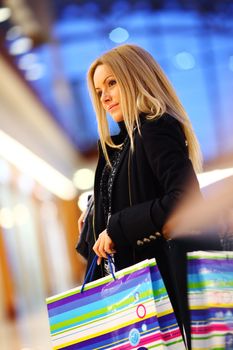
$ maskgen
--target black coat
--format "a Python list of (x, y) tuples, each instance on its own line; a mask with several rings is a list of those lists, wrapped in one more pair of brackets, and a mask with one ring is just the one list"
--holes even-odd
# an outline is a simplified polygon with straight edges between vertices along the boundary
[[(171, 247), (175, 242), (167, 243), (161, 233), (166, 220), (179, 201), (193, 193), (201, 195), (197, 179), (188, 155), (188, 146), (180, 123), (173, 116), (166, 115), (158, 119), (148, 122), (143, 116), (141, 120), (141, 136), (136, 128), (134, 136), (134, 152), (132, 153), (128, 144), (124, 149), (112, 189), (112, 213), (108, 227), (109, 235), (115, 244), (116, 252), (115, 256), (116, 269), (121, 269), (148, 258), (155, 257), (180, 324), (184, 324), (188, 331), (188, 323), (186, 289), (186, 263), (185, 254), (178, 254), (179, 260), (171, 261)], [(89, 245), (89, 266), (93, 256), (92, 248), (95, 240), (106, 227), (104, 217), (99, 183), (105, 162), (104, 154), (100, 151), (99, 160), (96, 171), (94, 191), (95, 197), (94, 234), (86, 238)], [(120, 143), (124, 137), (124, 130), (118, 135), (112, 137), (116, 143)], [(103, 269), (98, 267), (93, 278), (102, 277)], [(182, 285), (177, 286), (177, 278)], [(177, 251), (174, 250), (176, 256)]]
[[(183, 131), (178, 121), (172, 117), (167, 115), (153, 121), (148, 121), (142, 117), (141, 136), (136, 129), (134, 137), (134, 153), (129, 148), (129, 141), (123, 152), (118, 170), (114, 180), (112, 191), (112, 213), (109, 223), (109, 234), (116, 246), (115, 262), (118, 269), (126, 267), (133, 263), (147, 258), (156, 257), (155, 251), (160, 251), (164, 241), (161, 235), (158, 239), (149, 238), (156, 233), (160, 234), (168, 216), (181, 198), (187, 195), (192, 191), (199, 193), (199, 185), (190, 160), (188, 156), (188, 149)], [(106, 227), (104, 218), (99, 184), (105, 161), (101, 150), (95, 178), (95, 236), (97, 237)], [(116, 143), (121, 142), (124, 137), (124, 130), (119, 135), (112, 137)]]

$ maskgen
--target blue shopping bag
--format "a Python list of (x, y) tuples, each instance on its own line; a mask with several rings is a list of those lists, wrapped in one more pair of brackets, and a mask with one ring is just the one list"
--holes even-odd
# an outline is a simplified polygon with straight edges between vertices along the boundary
[(110, 275), (95, 281), (86, 284), (85, 289), (81, 286), (46, 299), (47, 303), (51, 337), (53, 349), (80, 350), (107, 349), (119, 349), (123, 350), (134, 349), (142, 350), (149, 349), (161, 349), (181, 350), (185, 349), (180, 331), (176, 321), (174, 313), (158, 268), (155, 259), (151, 259), (139, 263), (115, 273), (115, 279)]

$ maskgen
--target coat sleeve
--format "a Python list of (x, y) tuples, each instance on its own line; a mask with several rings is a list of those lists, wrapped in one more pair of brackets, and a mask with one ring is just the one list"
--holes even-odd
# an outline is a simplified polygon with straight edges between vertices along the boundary
[(185, 137), (178, 121), (171, 117), (166, 120), (162, 118), (156, 121), (143, 124), (141, 129), (142, 137), (138, 136), (138, 141), (144, 149), (144, 153), (152, 171), (151, 174), (159, 185), (161, 196), (153, 199), (124, 209), (112, 215), (109, 222), (108, 231), (111, 238), (118, 247), (122, 245), (137, 245), (138, 240), (148, 239), (151, 235), (157, 232), (161, 232), (167, 218), (179, 201), (194, 192), (200, 193), (198, 182), (191, 162), (188, 156), (188, 152)]

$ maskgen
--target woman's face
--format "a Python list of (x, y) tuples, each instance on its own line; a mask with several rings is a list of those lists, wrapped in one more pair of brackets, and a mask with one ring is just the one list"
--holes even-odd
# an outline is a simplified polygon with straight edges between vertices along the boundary
[(103, 107), (106, 111), (106, 112), (110, 114), (114, 121), (119, 122), (123, 120), (123, 116), (120, 104), (120, 92), (118, 84), (114, 75), (111, 69), (105, 64), (102, 64), (97, 66), (93, 77), (94, 85)]

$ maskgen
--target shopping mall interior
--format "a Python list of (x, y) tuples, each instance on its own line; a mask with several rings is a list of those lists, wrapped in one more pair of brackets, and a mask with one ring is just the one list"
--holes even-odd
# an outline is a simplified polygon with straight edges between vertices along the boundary
[[(97, 160), (97, 125), (87, 89), (86, 74), (91, 62), (104, 51), (123, 43), (134, 43), (142, 46), (154, 56), (170, 79), (189, 115), (201, 146), (204, 163), (203, 173), (198, 174), (201, 187), (208, 194), (208, 186), (233, 175), (233, 140), (232, 135), (233, 121), (232, 117), (233, 103), (233, 47), (232, 43), (233, 25), (233, 0), (143, 0), (115, 0), (111, 1), (73, 0), (1, 0), (0, 6), (0, 205), (0, 350), (51, 350), (48, 319), (45, 298), (82, 284), (86, 262), (75, 250), (78, 237), (78, 219), (93, 188), (95, 167)], [(109, 119), (110, 126), (113, 133), (117, 132), (117, 126)]]

